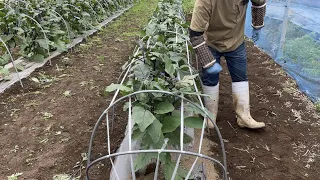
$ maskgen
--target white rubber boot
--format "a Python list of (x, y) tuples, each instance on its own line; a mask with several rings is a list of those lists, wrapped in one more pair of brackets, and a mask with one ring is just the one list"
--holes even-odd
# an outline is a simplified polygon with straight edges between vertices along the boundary
[[(208, 86), (202, 85), (203, 93), (210, 96), (211, 97), (204, 97), (204, 100), (205, 106), (213, 115), (213, 121), (216, 122), (217, 112), (218, 112), (219, 94), (219, 83), (215, 86)], [(212, 122), (208, 119), (207, 123), (209, 128), (214, 128), (214, 126)]]
[(232, 85), (232, 89), (233, 99), (235, 111), (237, 115), (237, 122), (240, 127), (244, 127), (254, 129), (262, 128), (265, 127), (265, 123), (256, 121), (252, 118), (250, 113), (249, 88), (249, 84), (246, 80), (245, 82), (233, 82)]

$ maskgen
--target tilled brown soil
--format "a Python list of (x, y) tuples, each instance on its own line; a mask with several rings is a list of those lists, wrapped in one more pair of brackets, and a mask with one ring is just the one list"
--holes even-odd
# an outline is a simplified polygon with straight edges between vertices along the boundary
[[(86, 163), (86, 157), (82, 157), (88, 150), (89, 139), (93, 128), (100, 115), (108, 106), (113, 94), (105, 95), (104, 90), (106, 86), (117, 82), (121, 72), (121, 67), (130, 57), (138, 39), (136, 35), (145, 24), (155, 5), (150, 6), (149, 10), (137, 13), (140, 8), (152, 2), (141, 1), (139, 6), (122, 15), (121, 19), (111, 23), (108, 27), (68, 53), (51, 61), (53, 66), (43, 67), (34, 72), (29, 79), (23, 79), (24, 90), (17, 84), (13, 86), (0, 95), (0, 159), (2, 163), (0, 167), (0, 179), (5, 179), (15, 173), (23, 173), (18, 179), (32, 179), (43, 180), (52, 179), (55, 174), (71, 174), (75, 177), (81, 174), (83, 180)], [(117, 107), (115, 115), (115, 121), (111, 129), (111, 152), (116, 151), (123, 139), (127, 118), (121, 107)], [(107, 146), (105, 121), (100, 127), (95, 139), (93, 159), (107, 154)], [(104, 161), (93, 167), (91, 173), (91, 179), (108, 179), (110, 167), (109, 162)], [(48, 81), (41, 84), (32, 81), (31, 77), (35, 77)], [(128, 30), (134, 31), (135, 34), (128, 34)]]
[[(320, 117), (314, 111), (314, 107), (307, 98), (298, 91), (295, 84), (271, 58), (266, 54), (260, 51), (251, 42), (247, 42), (248, 62), (248, 74), (250, 83), (251, 113), (256, 120), (265, 122), (267, 127), (260, 130), (241, 129), (237, 125), (231, 97), (231, 82), (226, 65), (224, 64), (224, 70), (220, 79), (220, 101), (217, 122), (225, 142), (227, 154), (228, 168), (230, 178), (234, 180), (289, 180), (308, 179), (313, 180), (320, 179), (320, 133), (319, 129), (320, 125)], [(211, 136), (211, 140), (216, 140), (215, 136)], [(216, 147), (213, 151), (218, 152)]]
[[(0, 95), (0, 156), (2, 164), (0, 168), (0, 179), (5, 179), (12, 174), (21, 172), (19, 179), (34, 179), (41, 180), (52, 179), (53, 175), (80, 172), (81, 165), (86, 165), (81, 154), (86, 153), (92, 128), (103, 110), (108, 106), (112, 96), (103, 96), (103, 91), (106, 86), (116, 81), (120, 74), (120, 68), (132, 53), (135, 38), (128, 36), (119, 39), (119, 34), (129, 33), (128, 29), (137, 26), (136, 19), (132, 14), (126, 14), (124, 24), (117, 24), (112, 28), (89, 39), (87, 43), (79, 46), (72, 52), (53, 60), (53, 67), (45, 67), (32, 74), (32, 77), (45, 77), (54, 81), (40, 85), (28, 79), (23, 81), (26, 87), (22, 90), (17, 84)], [(286, 76), (279, 66), (275, 65), (270, 57), (248, 43), (249, 76), (251, 89), (251, 96), (252, 116), (258, 120), (267, 123), (267, 128), (260, 130), (239, 129), (236, 124), (234, 112), (232, 111), (231, 84), (225, 65), (220, 81), (221, 89), (219, 112), (217, 122), (225, 142), (227, 153), (228, 169), (231, 179), (242, 180), (256, 180), (309, 179), (314, 180), (319, 179), (320, 157), (319, 116), (315, 114), (312, 105), (302, 94), (297, 91), (295, 85), (290, 78)], [(116, 122), (111, 133), (111, 151), (115, 151), (122, 141), (126, 118), (120, 107), (116, 112)], [(95, 143), (94, 154), (95, 158), (107, 152), (106, 136), (103, 124), (98, 133)], [(98, 163), (92, 173), (94, 179), (108, 179), (109, 163)], [(216, 142), (216, 136), (210, 135), (210, 139)], [(217, 152), (217, 147), (212, 147), (213, 154)]]
[[(93, 127), (96, 121), (102, 112), (107, 106), (111, 96), (103, 97), (103, 89), (116, 80), (120, 73), (119, 69), (123, 63), (131, 53), (133, 45), (130, 41), (120, 43), (115, 41), (116, 37), (110, 35), (107, 37), (103, 37), (102, 44), (109, 43), (102, 48), (89, 48), (85, 50), (71, 53), (53, 61), (53, 67), (44, 67), (32, 75), (36, 76), (40, 73), (45, 73), (49, 78), (54, 78), (53, 82), (46, 85), (40, 85), (28, 79), (22, 81), (26, 87), (22, 90), (17, 84), (1, 95), (0, 115), (1, 123), (0, 127), (1, 141), (0, 140), (2, 165), (0, 168), (0, 179), (6, 179), (6, 177), (14, 173), (21, 172), (24, 179), (52, 179), (53, 175), (58, 174), (68, 174), (80, 170), (80, 165), (85, 165), (85, 162), (81, 163), (82, 159), (81, 154), (87, 152), (89, 138)], [(120, 143), (117, 139), (122, 140), (125, 125), (124, 118), (119, 118), (112, 132), (113, 142), (111, 150), (115, 151)], [(101, 145), (97, 151), (104, 154), (107, 150), (105, 134), (100, 133), (97, 139)], [(97, 56), (102, 56), (106, 57), (105, 62), (99, 62)], [(62, 62), (65, 57), (69, 58), (67, 67), (65, 62)], [(72, 92), (70, 97), (64, 95), (66, 91)], [(58, 67), (64, 71), (57, 71), (55, 67)], [(119, 48), (125, 51), (120, 53)], [(108, 62), (112, 58), (112, 63)]]

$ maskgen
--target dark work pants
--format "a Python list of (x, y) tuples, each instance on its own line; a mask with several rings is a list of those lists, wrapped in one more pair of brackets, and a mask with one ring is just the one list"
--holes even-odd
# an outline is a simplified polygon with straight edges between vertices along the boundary
[[(247, 60), (245, 44), (244, 41), (240, 46), (233, 51), (229, 52), (225, 52), (221, 53), (214, 49), (210, 47), (209, 48), (213, 55), (216, 59), (218, 64), (220, 64), (220, 60), (222, 56), (225, 57), (227, 63), (228, 69), (232, 79), (232, 82), (237, 82), (248, 81), (247, 74)], [(219, 74), (210, 74), (206, 73), (203, 69), (201, 77), (203, 85), (210, 86), (214, 86), (218, 84), (219, 80)]]

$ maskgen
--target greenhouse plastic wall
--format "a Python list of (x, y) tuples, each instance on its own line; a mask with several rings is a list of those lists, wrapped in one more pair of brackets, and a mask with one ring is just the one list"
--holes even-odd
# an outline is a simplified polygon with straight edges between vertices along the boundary
[[(265, 27), (262, 29), (260, 38), (255, 44), (269, 54), (273, 59), (287, 71), (287, 73), (295, 79), (301, 91), (303, 92), (314, 102), (320, 101), (320, 0), (267, 0), (267, 11), (265, 21)], [(246, 20), (245, 35), (251, 37), (252, 33), (251, 20), (251, 3), (249, 3)]]

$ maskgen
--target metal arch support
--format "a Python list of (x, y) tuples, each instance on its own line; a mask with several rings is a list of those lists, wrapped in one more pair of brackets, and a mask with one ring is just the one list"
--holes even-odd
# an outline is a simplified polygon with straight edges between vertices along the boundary
[[(36, 23), (38, 27), (42, 30), (44, 37), (48, 42), (50, 40), (48, 39), (44, 30), (40, 23), (36, 20), (30, 16), (26, 14), (22, 14), (22, 17), (27, 17)], [(50, 56), (50, 52), (49, 49), (51, 48), (47, 49), (47, 53), (49, 57)], [(51, 66), (51, 59), (49, 61)]]
[(97, 2), (102, 10), (104, 15), (106, 15), (107, 14), (103, 6), (100, 2), (99, 0), (95, 1)]
[(71, 43), (71, 40), (70, 31), (68, 25), (68, 24), (63, 17), (63, 16), (54, 10), (53, 9), (49, 9), (51, 10), (51, 13), (52, 11), (57, 18), (59, 16), (62, 20), (64, 23), (66, 27), (66, 29), (68, 33), (68, 38)]
[[(210, 119), (210, 120), (213, 124), (219, 139), (222, 152), (223, 160), (223, 164), (225, 171), (227, 171), (226, 154), (223, 140), (220, 132), (219, 129), (215, 123), (211, 118), (206, 111), (204, 111), (202, 107), (199, 107), (199, 105), (184, 97), (178, 94), (170, 92), (158, 90), (141, 90), (143, 91), (138, 91), (122, 97), (118, 99), (112, 103), (110, 105), (101, 115), (96, 123), (94, 127), (91, 135), (89, 144), (87, 166), (88, 168), (91, 162), (91, 156), (93, 141), (94, 137), (99, 125), (101, 122), (104, 116), (107, 115), (109, 110), (116, 104), (121, 101), (125, 99), (133, 96), (137, 94), (146, 93), (158, 93), (167, 94), (178, 97), (193, 105), (193, 106), (197, 108), (201, 111), (206, 115), (206, 118)], [(227, 179), (227, 175), (228, 174), (224, 173), (224, 178)], [(108, 131), (108, 139), (109, 137), (110, 133)], [(108, 128), (108, 124), (107, 122), (107, 126)], [(110, 153), (109, 156), (111, 155)]]
[(0, 41), (2, 42), (8, 53), (10, 57), (11, 61), (12, 64), (14, 68), (20, 82), (20, 86), (23, 88), (24, 87), (18, 71), (16, 66), (14, 62), (14, 60), (10, 51), (6, 44), (0, 36)]
[(77, 7), (71, 4), (66, 3), (62, 5), (64, 5), (69, 6), (74, 8), (78, 11), (80, 12), (82, 10)]
[(88, 5), (90, 9), (91, 7), (91, 11), (92, 10), (94, 14), (98, 14), (97, 13), (91, 5), (89, 0)]
[(9, 3), (11, 2), (6, 3), (1, 1), (0, 2), (0, 3), (5, 5), (5, 8), (9, 7), (7, 8), (10, 9), (14, 11), (14, 10), (10, 5)]
[[(100, 160), (107, 159), (109, 158), (111, 161), (113, 169), (114, 167), (111, 157), (124, 155), (129, 154), (130, 158), (132, 178), (135, 179), (134, 174), (134, 170), (132, 166), (133, 161), (131, 154), (137, 154), (145, 152), (148, 153), (158, 152), (158, 156), (154, 179), (157, 180), (157, 175), (159, 163), (159, 154), (162, 152), (170, 152), (179, 154), (172, 176), (173, 180), (179, 165), (180, 158), (183, 153), (188, 155), (192, 154), (196, 154), (196, 159), (192, 165), (186, 177), (187, 180), (192, 172), (194, 167), (197, 162), (199, 157), (205, 157), (201, 153), (204, 130), (208, 119), (214, 124), (214, 127), (218, 135), (222, 152), (223, 160), (223, 164), (219, 161), (212, 158), (223, 170), (223, 178), (227, 180), (227, 172), (226, 155), (223, 140), (218, 128), (215, 123), (210, 117), (205, 110), (200, 94), (196, 94), (190, 93), (190, 95), (197, 95), (200, 103), (201, 107), (196, 103), (190, 101), (182, 96), (178, 93), (175, 93), (157, 90), (147, 90), (135, 92), (129, 95), (123, 97), (115, 101), (118, 94), (120, 90), (117, 90), (109, 106), (103, 113), (100, 117), (95, 126), (91, 136), (89, 150), (88, 154), (87, 169), (87, 179), (89, 179), (88, 171), (92, 165)], [(141, 93), (160, 93), (172, 95), (180, 98), (182, 103), (181, 108), (182, 117), (183, 117), (183, 102), (184, 100), (191, 104), (197, 108), (205, 114), (204, 117), (201, 136), (200, 141), (199, 149), (198, 153), (188, 152), (183, 151), (183, 136), (184, 130), (183, 123), (183, 119), (181, 117), (181, 122), (180, 143), (182, 143), (180, 151), (174, 152), (170, 150), (164, 150), (166, 143), (164, 144), (162, 149), (152, 150), (147, 150), (131, 151), (131, 132), (129, 126), (129, 150), (124, 152), (113, 154), (109, 154), (98, 159), (90, 163), (91, 160), (92, 142), (96, 132), (96, 128), (98, 127), (101, 122), (101, 119), (105, 114), (108, 115), (109, 110), (115, 106), (118, 102), (124, 99), (129, 97), (129, 101), (131, 102), (131, 98), (134, 95)], [(190, 55), (188, 45), (190, 42), (186, 37), (178, 32), (182, 30), (183, 33), (186, 33), (185, 29), (179, 24), (175, 24), (175, 31), (165, 31), (165, 33), (171, 33), (176, 35), (176, 42), (177, 40), (177, 36), (181, 36), (185, 41), (188, 62), (190, 65)], [(133, 63), (140, 59), (133, 59), (126, 66), (118, 79), (118, 83), (123, 73), (126, 71), (121, 83), (122, 84), (128, 72), (129, 68)], [(131, 112), (129, 114), (129, 121), (132, 127), (131, 118)], [(108, 130), (108, 143), (110, 143), (110, 135)], [(185, 20), (181, 11), (180, 12), (181, 19)], [(192, 75), (192, 70), (189, 64), (189, 69)], [(194, 85), (197, 93), (198, 90), (195, 83)], [(129, 104), (130, 112), (132, 104), (130, 102)], [(147, 46), (149, 46), (149, 38), (147, 41)], [(109, 122), (106, 118), (107, 124), (107, 130)], [(117, 179), (119, 179), (116, 172)], [(179, 77), (179, 71), (178, 73), (178, 79)], [(138, 48), (137, 52), (140, 50)]]
[[(121, 152), (103, 156), (93, 161), (87, 165), (86, 172), (86, 180), (90, 180), (89, 175), (89, 171), (92, 166), (97, 163), (105, 159), (111, 158), (117, 156), (128, 155), (144, 153), (157, 153), (160, 151), (156, 150), (135, 150), (137, 151), (133, 151)], [(211, 161), (219, 165), (222, 169), (224, 174), (227, 174), (226, 168), (224, 166), (221, 162), (215, 159), (205, 155), (197, 153), (185, 151), (173, 150), (163, 150), (160, 152), (167, 153), (171, 153), (188, 155), (206, 159)]]
[(18, 0), (18, 2), (21, 2), (25, 4), (27, 9), (28, 8), (30, 7), (32, 10), (36, 10), (29, 4), (31, 3), (27, 3), (27, 2), (22, 0)]

